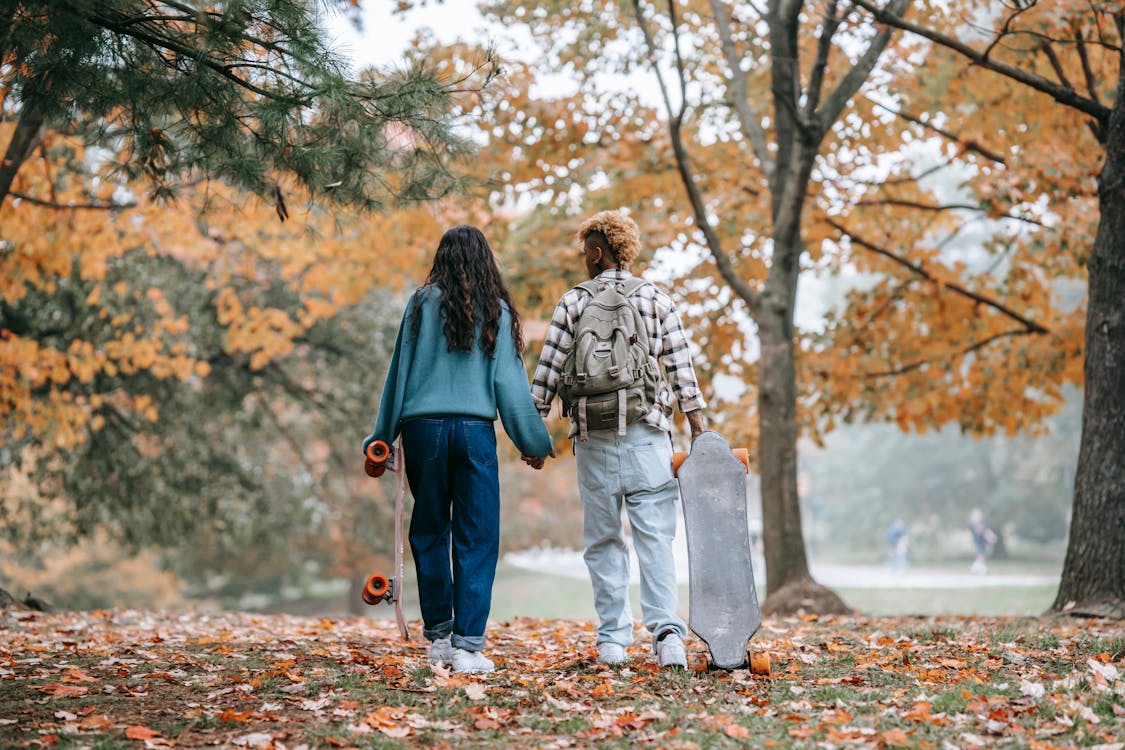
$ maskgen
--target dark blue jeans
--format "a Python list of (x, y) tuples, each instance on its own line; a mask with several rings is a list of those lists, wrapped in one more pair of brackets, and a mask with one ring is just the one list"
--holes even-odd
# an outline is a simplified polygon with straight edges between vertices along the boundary
[(477, 652), (483, 648), (499, 549), (499, 491), (495, 429), (492, 421), (480, 418), (450, 415), (415, 418), (403, 423), (401, 430), (406, 461), (407, 478), (415, 501), (409, 528), (409, 540), (416, 567), (424, 636), (431, 640), (450, 636), (455, 647)]

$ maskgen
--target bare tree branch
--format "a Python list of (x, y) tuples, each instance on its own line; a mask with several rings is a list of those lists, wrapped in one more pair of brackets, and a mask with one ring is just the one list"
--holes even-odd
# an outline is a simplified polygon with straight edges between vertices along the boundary
[(961, 146), (967, 151), (971, 151), (999, 164), (1005, 164), (1005, 157), (979, 144), (975, 141), (967, 141), (956, 135), (922, 119), (915, 115), (894, 109), (882, 103), (869, 99), (873, 105), (910, 122), (914, 123), (951, 141)]
[(807, 91), (804, 112), (806, 120), (812, 118), (819, 103), (825, 75), (832, 46), (832, 39), (842, 20), (837, 15), (837, 0), (830, 0), (818, 40), (816, 57), (813, 64), (809, 86)]
[(1079, 55), (1088, 92), (1093, 101), (1100, 103), (1100, 98), (1097, 91), (1096, 80), (1094, 75), (1083, 35), (1080, 30), (1076, 30), (1077, 44), (1077, 50)]
[(827, 219), (828, 223), (850, 239), (854, 243), (863, 248), (887, 258), (927, 280), (949, 290), (992, 308), (1023, 325), (1028, 333), (1049, 333), (1048, 329), (1037, 323), (1028, 319), (1000, 302), (972, 291), (958, 284), (936, 278), (922, 266), (859, 237), (842, 225), (831, 219)]
[(1055, 72), (1060, 84), (1069, 89), (1074, 88), (1067, 77), (1061, 62), (1056, 54), (1052, 45), (1050, 42), (1044, 42), (1039, 46), (1046, 56)]
[[(867, 379), (897, 376), (914, 370), (926, 365), (945, 360), (948, 355), (942, 355), (915, 361), (906, 365), (887, 370), (864, 373), (852, 376)], [(953, 353), (951, 357), (962, 357), (980, 349), (997, 340), (1007, 337), (1036, 334), (1042, 332), (1025, 329), (1010, 329), (989, 336)]]
[[(852, 0), (854, 4), (870, 12), (878, 21), (915, 34), (956, 52), (979, 66), (1010, 78), (1048, 95), (1060, 103), (1091, 116), (1103, 124), (1108, 124), (1111, 110), (1098, 102), (1080, 95), (1074, 90), (1055, 83), (1037, 74), (1009, 64), (990, 59), (978, 50), (950, 35), (908, 21), (896, 13), (880, 8), (871, 0)], [(1118, 27), (1125, 26), (1125, 17), (1117, 17)]]
[(750, 102), (746, 81), (746, 76), (741, 67), (741, 57), (731, 31), (731, 20), (723, 0), (710, 0), (720, 38), (722, 50), (730, 73), (728, 83), (730, 87), (733, 107), (743, 134), (749, 144), (767, 176), (773, 173), (776, 167), (770, 154), (764, 132)]
[[(844, 77), (836, 88), (826, 99), (818, 117), (822, 127), (822, 132), (826, 132), (828, 127), (838, 119), (847, 103), (869, 77), (891, 37), (893, 29), (888, 26), (877, 33), (871, 41), (866, 51)], [(888, 11), (898, 17), (909, 5), (911, 0), (889, 0)]]
[[(754, 315), (759, 305), (759, 294), (737, 275), (729, 256), (722, 246), (721, 240), (711, 223), (702, 194), (695, 180), (695, 176), (682, 137), (682, 121), (686, 102), (682, 102), (678, 112), (673, 109), (663, 74), (659, 66), (655, 41), (643, 15), (640, 0), (633, 0), (634, 10), (645, 41), (650, 64), (654, 69), (669, 122), (669, 130), (676, 164), (691, 205), (696, 223), (703, 235), (720, 275), (738, 296), (743, 299)], [(674, 25), (672, 31), (676, 33)]]
[[(929, 204), (915, 201), (892, 198), (873, 198), (860, 200), (856, 205), (881, 205), (902, 207), (934, 212), (938, 212), (954, 210), (965, 210), (979, 212), (984, 210), (979, 205), (958, 203), (948, 204)], [(1035, 219), (1009, 214), (1004, 214), (994, 218), (1023, 222), (1042, 227), (1043, 223)]]

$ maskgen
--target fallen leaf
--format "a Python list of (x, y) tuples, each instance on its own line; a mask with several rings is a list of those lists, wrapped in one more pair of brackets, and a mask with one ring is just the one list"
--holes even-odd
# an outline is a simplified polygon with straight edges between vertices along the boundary
[(138, 725), (134, 725), (126, 728), (125, 735), (128, 739), (139, 740), (149, 740), (160, 736), (159, 732), (147, 727)]
[(740, 739), (748, 738), (750, 733), (747, 727), (737, 724), (732, 724), (723, 725), (722, 731), (727, 735), (733, 738)]
[(882, 733), (881, 736), (882, 741), (886, 746), (895, 747), (907, 747), (913, 744), (905, 731), (899, 728), (893, 728)]
[(96, 714), (85, 717), (78, 725), (79, 729), (103, 729), (109, 727), (112, 723), (110, 719), (106, 716), (101, 714)]

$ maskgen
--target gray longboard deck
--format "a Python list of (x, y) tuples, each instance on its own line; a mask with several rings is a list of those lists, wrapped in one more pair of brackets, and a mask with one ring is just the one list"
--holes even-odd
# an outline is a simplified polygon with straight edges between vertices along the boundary
[(690, 453), (679, 468), (678, 477), (685, 521), (689, 567), (689, 627), (710, 649), (713, 665), (726, 670), (746, 665), (748, 642), (761, 626), (761, 617), (752, 568), (746, 497), (746, 466), (732, 454), (728, 442), (716, 432), (706, 430), (693, 441)]

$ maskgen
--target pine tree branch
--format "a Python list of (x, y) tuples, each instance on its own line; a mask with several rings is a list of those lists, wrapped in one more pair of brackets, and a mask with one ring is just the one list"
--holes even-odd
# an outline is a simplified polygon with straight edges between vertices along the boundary
[(887, 258), (923, 278), (944, 288), (992, 308), (1024, 326), (1027, 333), (1051, 333), (1048, 329), (1016, 312), (1002, 303), (972, 291), (958, 284), (936, 278), (920, 264), (911, 261), (861, 238), (856, 235), (841, 224), (831, 219), (826, 219), (828, 223), (860, 247)]
[[(118, 20), (96, 13), (88, 17), (91, 23), (114, 33), (135, 39), (153, 47), (162, 47), (200, 64), (245, 90), (271, 100), (302, 107), (308, 103), (308, 97), (284, 96), (277, 91), (259, 86), (233, 73), (227, 64), (222, 63), (202, 53), (167, 36), (159, 36), (127, 26), (122, 26)], [(175, 67), (170, 61), (165, 60), (166, 64)]]
[(1074, 90), (1057, 84), (1037, 74), (1007, 63), (994, 60), (973, 47), (948, 34), (913, 23), (888, 9), (880, 8), (871, 0), (851, 0), (854, 4), (868, 11), (880, 22), (920, 36), (955, 52), (971, 61), (976, 65), (1009, 78), (1050, 96), (1059, 103), (1089, 115), (1104, 125), (1109, 121), (1111, 109), (1091, 99), (1080, 95)]
[(11, 191), (11, 196), (35, 205), (55, 209), (65, 210), (69, 209), (92, 210), (107, 210), (111, 211), (132, 208), (137, 206), (137, 202), (115, 203), (62, 203), (43, 199), (21, 192)]

